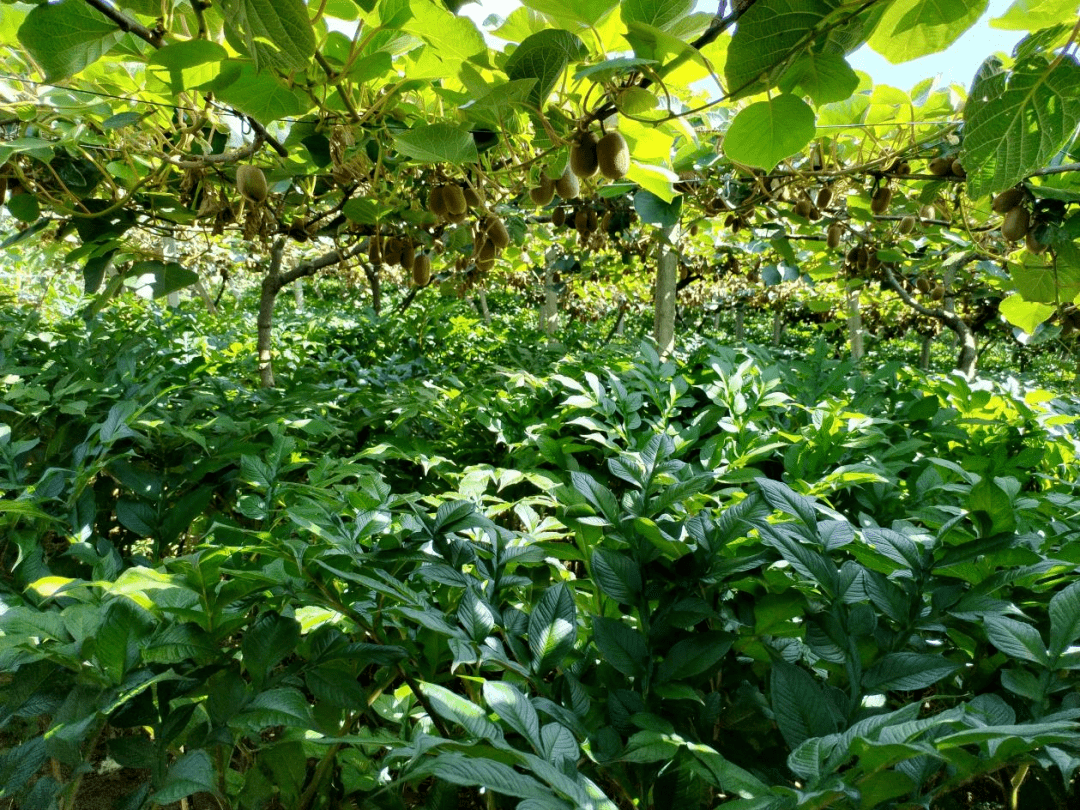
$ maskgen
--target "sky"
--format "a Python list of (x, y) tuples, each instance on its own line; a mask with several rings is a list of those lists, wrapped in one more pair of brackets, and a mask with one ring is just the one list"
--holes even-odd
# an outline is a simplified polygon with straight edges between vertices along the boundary
[[(887, 84), (907, 90), (929, 76), (940, 76), (939, 84), (945, 86), (955, 82), (965, 86), (969, 85), (983, 59), (992, 53), (1001, 51), (1009, 54), (1024, 32), (998, 30), (987, 25), (990, 18), (1001, 16), (1013, 0), (989, 0), (988, 9), (979, 21), (947, 50), (898, 65), (893, 65), (865, 46), (850, 56), (849, 61), (855, 69), (867, 72), (877, 84)], [(482, 22), (491, 14), (505, 16), (520, 5), (519, 0), (482, 0), (464, 5), (459, 12), (472, 18), (483, 31)], [(699, 1), (699, 10), (713, 11), (716, 6), (715, 0)]]

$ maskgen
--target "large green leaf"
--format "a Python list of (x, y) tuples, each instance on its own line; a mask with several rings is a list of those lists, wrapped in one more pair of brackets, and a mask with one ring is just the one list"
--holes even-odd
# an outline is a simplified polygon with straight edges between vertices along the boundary
[(445, 753), (439, 755), (432, 761), (421, 766), (421, 771), (456, 785), (483, 787), (502, 794), (524, 799), (542, 801), (551, 799), (551, 790), (531, 777), (517, 772), (508, 765), (488, 759), (472, 759), (456, 753)]
[(728, 49), (725, 70), (728, 93), (735, 99), (761, 92), (774, 85), (785, 62), (795, 47), (812, 42), (815, 29), (836, 6), (834, 0), (758, 0), (742, 15)]
[(163, 785), (152, 795), (152, 801), (158, 805), (174, 804), (184, 798), (199, 792), (216, 793), (216, 776), (212, 760), (208, 752), (201, 748), (184, 754), (168, 768)]
[(1004, 14), (990, 20), (990, 26), (998, 29), (1033, 31), (1065, 23), (1073, 24), (1077, 16), (1077, 0), (1015, 0)]
[(252, 64), (243, 64), (235, 74), (236, 78), (220, 87), (215, 88), (218, 98), (236, 109), (249, 115), (266, 125), (283, 118), (300, 116), (312, 106), (310, 100), (302, 94), (287, 87), (270, 74), (257, 72)]
[(1050, 304), (1026, 301), (1022, 295), (1012, 294), (1003, 300), (999, 307), (1000, 312), (1010, 324), (1018, 327), (1028, 334), (1033, 333), (1038, 326), (1054, 314), (1057, 308)]
[(731, 123), (724, 137), (723, 148), (725, 155), (732, 160), (742, 164), (771, 170), (780, 161), (801, 151), (815, 136), (815, 116), (812, 108), (799, 98), (789, 94), (780, 94), (768, 100), (752, 104), (740, 111)]
[(529, 618), (528, 637), (533, 670), (541, 674), (559, 665), (573, 647), (577, 633), (576, 610), (572, 595), (566, 585), (560, 583), (547, 589), (534, 608)]
[(1051, 625), (1050, 655), (1056, 659), (1072, 644), (1080, 638), (1080, 582), (1075, 582), (1051, 598), (1049, 608)]
[(102, 14), (81, 0), (62, 0), (61, 2), (38, 5), (29, 13), (17, 32), (19, 41), (45, 73), (45, 80), (51, 82), (73, 76), (100, 58), (125, 35), (119, 28)]
[(1001, 651), (1007, 655), (1044, 666), (1049, 666), (1049, 660), (1045, 645), (1037, 629), (1030, 625), (1007, 617), (996, 615), (988, 615), (983, 619), (988, 639)]
[(771, 702), (776, 721), (789, 747), (793, 749), (807, 738), (822, 736), (836, 732), (836, 722), (829, 709), (823, 691), (808, 673), (796, 666), (783, 662), (774, 664), (771, 680)]
[(647, 664), (648, 650), (645, 637), (638, 631), (619, 620), (596, 616), (593, 621), (593, 629), (594, 641), (603, 659), (621, 673), (628, 676), (639, 675)]
[(1009, 76), (1003, 92), (992, 96), (971, 95), (964, 109), (965, 131), (961, 159), (968, 171), (968, 191), (970, 196), (978, 197), (1013, 186), (1032, 171), (1045, 165), (1069, 139), (1080, 121), (1080, 67), (1073, 56), (1051, 63), (1040, 57), (1020, 64)]
[(483, 686), (483, 696), (488, 705), (500, 718), (521, 735), (540, 753), (544, 750), (540, 732), (540, 724), (538, 714), (528, 699), (514, 685), (501, 681), (486, 681)]
[(535, 79), (536, 83), (529, 96), (529, 103), (537, 107), (542, 107), (557, 82), (570, 63), (579, 61), (586, 57), (588, 52), (580, 38), (570, 32), (552, 29), (538, 32), (527, 37), (508, 58), (505, 67), (506, 76), (511, 80)]
[(676, 643), (666, 654), (657, 672), (657, 683), (695, 677), (709, 671), (719, 663), (732, 645), (734, 638), (731, 634), (718, 631), (710, 631), (702, 633), (697, 633), (692, 637)]
[(577, 2), (573, 0), (523, 0), (522, 5), (527, 8), (549, 16), (561, 21), (575, 22), (585, 26), (594, 26), (601, 22), (609, 13), (619, 6), (618, 0), (581, 0)]
[(264, 64), (282, 69), (304, 71), (310, 64), (315, 51), (315, 38), (303, 0), (224, 0), (221, 10), (229, 32), (243, 43), (258, 67)]
[(938, 655), (900, 652), (887, 654), (877, 661), (863, 676), (863, 686), (868, 690), (885, 692), (891, 690), (915, 691), (926, 688), (960, 669), (961, 665)]
[(150, 626), (147, 614), (127, 599), (118, 599), (110, 604), (105, 616), (94, 636), (95, 658), (115, 686), (121, 684), (130, 668), (139, 661), (139, 641), (148, 635)]
[(469, 131), (449, 124), (438, 123), (427, 125), (420, 125), (403, 133), (393, 136), (398, 150), (411, 158), (423, 163), (475, 163), (479, 159), (474, 139)]
[(842, 55), (830, 53), (812, 53), (808, 52), (796, 60), (780, 79), (779, 86), (784, 91), (809, 96), (818, 105), (843, 101), (850, 97), (859, 86), (859, 78)]
[(622, 19), (626, 23), (639, 22), (656, 27), (661, 30), (668, 30), (694, 9), (694, 0), (623, 0), (620, 7)]
[(138, 277), (145, 276), (145, 280), (152, 289), (154, 297), (161, 297), (196, 283), (199, 278), (198, 274), (176, 262), (164, 262), (157, 260), (147, 260), (134, 263), (131, 269), (131, 275)]
[(411, 3), (412, 17), (402, 28), (419, 37), (430, 44), (440, 60), (459, 64), (465, 60), (484, 54), (486, 50), (486, 44), (481, 33), (470, 18), (453, 14), (445, 8), (431, 0), (415, 0)]
[(884, 13), (869, 42), (870, 47), (894, 64), (907, 61), (945, 49), (976, 22), (986, 8), (988, 0), (896, 0)]
[(498, 741), (502, 739), (502, 733), (498, 726), (491, 722), (482, 708), (463, 697), (439, 685), (428, 683), (420, 683), (420, 689), (439, 715), (463, 727), (475, 737)]
[(300, 624), (294, 619), (282, 616), (275, 612), (265, 612), (258, 617), (245, 633), (241, 645), (245, 669), (256, 687), (262, 684), (273, 667), (295, 649), (300, 637)]
[(594, 581), (603, 593), (622, 604), (632, 604), (636, 602), (642, 586), (640, 569), (636, 562), (627, 554), (596, 547), (592, 553), (591, 575)]

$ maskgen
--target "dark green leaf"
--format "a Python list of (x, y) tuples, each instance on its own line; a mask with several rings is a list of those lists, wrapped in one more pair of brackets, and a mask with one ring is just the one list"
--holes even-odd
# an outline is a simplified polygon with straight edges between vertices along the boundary
[(573, 647), (577, 634), (576, 611), (572, 595), (566, 585), (560, 583), (547, 589), (534, 608), (529, 618), (528, 631), (529, 646), (532, 656), (532, 669), (542, 674), (559, 665)]
[(62, 2), (37, 5), (26, 17), (18, 32), (18, 39), (45, 73), (45, 81), (52, 82), (73, 76), (100, 58), (123, 38), (123, 32), (102, 14), (81, 0), (62, 0)]
[(439, 715), (463, 727), (475, 737), (496, 741), (502, 740), (503, 736), (501, 730), (487, 718), (486, 712), (480, 707), (463, 697), (443, 687), (429, 683), (420, 683), (421, 690)]
[(960, 669), (961, 665), (950, 661), (940, 655), (909, 653), (888, 653), (877, 661), (863, 676), (863, 686), (868, 690), (881, 692), (892, 690), (915, 691), (926, 688)]
[(505, 71), (509, 80), (535, 79), (536, 83), (529, 97), (529, 103), (536, 107), (542, 107), (559, 79), (570, 63), (580, 61), (589, 54), (579, 37), (565, 30), (550, 29), (535, 33), (523, 40), (506, 62)]
[(271, 669), (294, 650), (300, 639), (300, 624), (294, 619), (285, 617), (275, 612), (264, 612), (251, 625), (245, 633), (241, 643), (241, 649), (245, 668), (254, 685), (258, 687), (265, 681)]
[(593, 621), (594, 641), (603, 659), (624, 675), (631, 676), (641, 674), (648, 663), (648, 647), (644, 636), (638, 631), (630, 627), (619, 620), (596, 616)]
[(812, 108), (799, 98), (787, 93), (777, 95), (768, 100), (754, 103), (740, 111), (732, 121), (724, 137), (723, 146), (724, 154), (730, 159), (746, 165), (770, 170), (782, 160), (801, 151), (814, 138), (816, 121)]
[(525, 738), (537, 752), (543, 752), (544, 748), (541, 738), (539, 717), (529, 700), (513, 685), (505, 682), (486, 681), (483, 686), (484, 698), (490, 708), (506, 723)]
[(804, 670), (785, 662), (776, 662), (773, 667), (771, 682), (771, 702), (776, 721), (788, 746), (793, 749), (809, 737), (819, 737), (836, 732), (836, 722), (828, 707), (826, 698), (822, 690)]
[(983, 619), (988, 639), (1001, 651), (1010, 656), (1048, 667), (1049, 660), (1045, 645), (1037, 629), (1029, 625), (1007, 617), (995, 615), (988, 615)]
[(162, 805), (173, 804), (184, 798), (200, 792), (216, 793), (216, 773), (209, 753), (202, 748), (184, 754), (168, 768), (162, 787), (153, 793), (152, 799), (155, 804)]
[(1080, 638), (1080, 582), (1075, 582), (1051, 597), (1049, 608), (1051, 631), (1050, 656), (1055, 659), (1062, 655), (1068, 647)]
[(488, 759), (471, 759), (456, 753), (444, 753), (438, 755), (434, 760), (421, 766), (421, 771), (457, 785), (483, 787), (503, 794), (520, 798), (541, 801), (549, 799), (551, 795), (551, 790), (531, 777), (519, 773), (508, 765)]

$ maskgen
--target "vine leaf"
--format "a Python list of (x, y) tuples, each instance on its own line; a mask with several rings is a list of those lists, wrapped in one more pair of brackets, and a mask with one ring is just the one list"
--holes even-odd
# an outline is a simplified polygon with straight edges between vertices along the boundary
[(1050, 65), (1045, 58), (1036, 58), (1018, 65), (999, 92), (970, 96), (964, 112), (966, 134), (960, 160), (968, 168), (968, 194), (975, 198), (1010, 187), (1020, 181), (1033, 170), (1046, 164), (1061, 148), (1080, 122), (1080, 66), (1072, 56)]
[(815, 116), (812, 108), (799, 98), (790, 94), (780, 94), (768, 100), (751, 104), (736, 115), (726, 133), (723, 144), (724, 153), (730, 159), (749, 166), (770, 169), (780, 161), (802, 150), (815, 135)]
[(469, 131), (449, 124), (434, 124), (419, 126), (400, 134), (395, 135), (394, 139), (399, 151), (420, 162), (427, 163), (447, 162), (456, 164), (477, 162), (478, 156), (476, 145)]
[(987, 6), (988, 0), (899, 0), (887, 8), (869, 41), (870, 47), (894, 65), (946, 49), (978, 20)]
[(59, 3), (39, 5), (30, 11), (17, 33), (18, 40), (43, 70), (45, 81), (50, 82), (74, 76), (108, 52), (125, 35), (109, 19), (80, 0), (65, 0)]
[(277, 67), (286, 70), (306, 70), (315, 52), (315, 39), (303, 0), (227, 0), (222, 9), (228, 38), (234, 46), (244, 45), (244, 49), (253, 59), (257, 68), (263, 66)]
[(505, 72), (510, 80), (535, 79), (536, 83), (529, 96), (529, 103), (537, 107), (543, 106), (558, 80), (571, 62), (581, 61), (589, 52), (579, 37), (567, 31), (550, 29), (538, 32), (527, 37), (510, 56), (505, 65)]

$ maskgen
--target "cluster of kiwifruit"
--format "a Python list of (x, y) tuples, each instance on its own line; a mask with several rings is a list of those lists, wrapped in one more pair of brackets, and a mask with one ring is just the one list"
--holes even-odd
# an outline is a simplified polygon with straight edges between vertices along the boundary
[(431, 280), (431, 258), (424, 250), (418, 253), (412, 239), (406, 236), (383, 236), (377, 233), (370, 237), (368, 252), (368, 260), (371, 264), (402, 268), (407, 273), (411, 273), (414, 283), (418, 286), (426, 286)]
[(845, 270), (849, 278), (863, 278), (876, 271), (880, 268), (881, 262), (876, 253), (876, 247), (872, 245), (860, 244), (850, 248), (845, 255)]
[(930, 174), (939, 177), (945, 177), (966, 178), (966, 171), (961, 162), (953, 155), (945, 155), (932, 158), (927, 165), (927, 169)]
[(467, 218), (469, 209), (481, 205), (482, 201), (475, 189), (470, 186), (463, 187), (456, 183), (441, 183), (431, 187), (427, 200), (427, 210), (441, 220), (459, 224), (464, 223)]
[(473, 258), (477, 269), (483, 272), (491, 270), (494, 265), (495, 260), (510, 243), (510, 234), (505, 224), (501, 218), (494, 214), (490, 214), (478, 222), (474, 232), (474, 249)]
[(616, 181), (625, 177), (630, 167), (630, 155), (627, 143), (619, 132), (612, 130), (597, 139), (594, 133), (586, 129), (578, 133), (571, 143), (568, 164), (558, 179), (554, 180), (542, 173), (538, 186), (530, 189), (530, 199), (538, 206), (545, 206), (551, 203), (556, 193), (564, 202), (576, 199), (580, 194), (580, 180), (592, 178), (599, 174), (609, 180)]
[(999, 231), (1008, 242), (1016, 242), (1023, 239), (1028, 250), (1037, 254), (1045, 251), (1048, 246), (1038, 241), (1034, 234), (1035, 228), (1028, 210), (1024, 205), (1026, 194), (1022, 187), (1014, 187), (1001, 192), (992, 199), (992, 211), (1004, 215)]
[(940, 282), (934, 282), (924, 276), (919, 276), (915, 281), (915, 288), (920, 294), (929, 296), (932, 301), (936, 302), (940, 301), (945, 297), (946, 291), (944, 285)]

